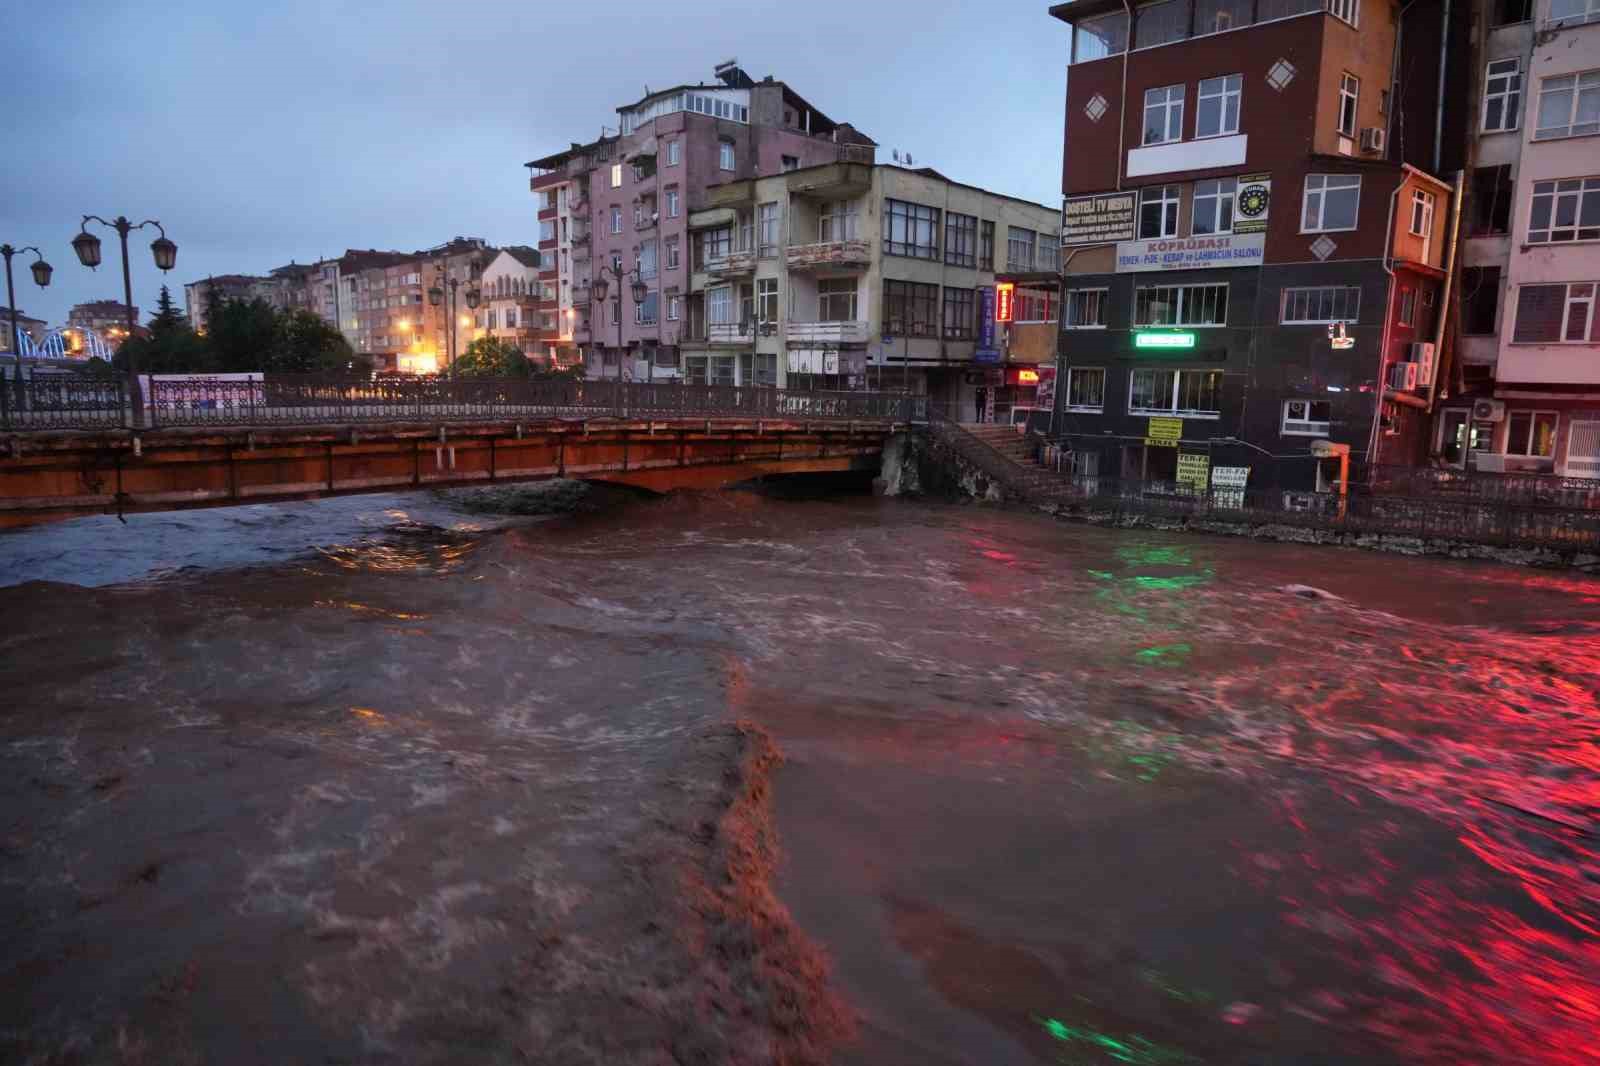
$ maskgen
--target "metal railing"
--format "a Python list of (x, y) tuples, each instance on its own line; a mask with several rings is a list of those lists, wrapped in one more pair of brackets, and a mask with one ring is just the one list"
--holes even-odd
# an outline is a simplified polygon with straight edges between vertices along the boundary
[(0, 427), (9, 430), (100, 429), (122, 427), (131, 415), (125, 379), (121, 376), (41, 375), (21, 380), (0, 380)]

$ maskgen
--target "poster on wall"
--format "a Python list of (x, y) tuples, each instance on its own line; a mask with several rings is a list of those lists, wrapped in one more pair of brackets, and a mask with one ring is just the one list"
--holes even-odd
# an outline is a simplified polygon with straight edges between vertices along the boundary
[(1271, 191), (1271, 174), (1254, 174), (1238, 177), (1234, 209), (1233, 232), (1238, 233), (1264, 232), (1267, 228)]
[(1063, 201), (1061, 244), (1065, 246), (1111, 243), (1133, 239), (1135, 235), (1135, 193), (1116, 193), (1110, 194), (1068, 198)]
[(1209, 455), (1183, 452), (1177, 456), (1176, 482), (1185, 485), (1196, 492), (1205, 492), (1208, 486), (1210, 459)]

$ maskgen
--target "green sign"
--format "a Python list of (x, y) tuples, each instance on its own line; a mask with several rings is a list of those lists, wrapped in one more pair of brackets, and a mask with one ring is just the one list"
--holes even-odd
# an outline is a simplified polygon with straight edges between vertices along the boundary
[(1159, 332), (1139, 331), (1134, 334), (1135, 348), (1140, 349), (1191, 349), (1195, 347), (1196, 336), (1193, 332), (1163, 331)]

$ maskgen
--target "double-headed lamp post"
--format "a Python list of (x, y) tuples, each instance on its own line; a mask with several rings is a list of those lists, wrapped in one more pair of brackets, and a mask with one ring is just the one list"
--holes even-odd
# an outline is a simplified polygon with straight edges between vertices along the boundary
[(8, 243), (0, 244), (0, 255), (4, 258), (8, 308), (11, 331), (11, 341), (16, 358), (17, 378), (17, 388), (22, 389), (22, 348), (19, 331), (18, 314), (15, 304), (12, 271), (12, 259), (15, 254), (32, 251), (37, 259), (30, 268), (37, 285), (42, 288), (48, 286), (53, 269), (43, 258), (38, 248), (31, 246), (15, 248)]
[[(434, 284), (428, 291), (430, 302), (434, 307), (440, 307), (444, 303), (445, 292), (443, 286), (448, 284), (449, 292), (449, 320), (447, 324), (447, 342), (449, 349), (447, 363), (447, 376), (453, 378), (453, 368), (456, 351), (456, 327), (457, 289), (461, 283), (459, 278), (446, 278), (446, 271), (444, 267), (440, 267)], [(477, 287), (469, 285), (466, 297), (466, 303), (470, 309), (475, 309), (480, 305), (481, 293)]]
[[(71, 243), (81, 263), (93, 271), (102, 261), (101, 240), (86, 229), (90, 220), (115, 230), (120, 240), (124, 286), (126, 326), (129, 340), (135, 336), (137, 326), (132, 298), (128, 243), (129, 232), (153, 225), (161, 235), (150, 246), (155, 264), (164, 274), (175, 266), (177, 246), (167, 238), (160, 221), (146, 220), (136, 225), (120, 214), (111, 223), (95, 215), (84, 215), (80, 226), (80, 232)], [(143, 400), (131, 350), (125, 364), (131, 388), (133, 421), (136, 428), (143, 423)]]
[[(649, 292), (648, 285), (643, 279), (637, 266), (631, 271), (625, 271), (618, 261), (615, 265), (602, 264), (599, 268), (599, 277), (592, 279), (591, 288), (594, 299), (603, 305), (609, 291), (608, 277), (615, 280), (619, 288), (616, 317), (618, 357), (619, 362), (618, 381), (622, 379), (622, 323), (620, 289), (623, 279), (632, 276), (630, 290), (636, 306), (643, 303)], [(653, 378), (653, 360), (651, 371)]]

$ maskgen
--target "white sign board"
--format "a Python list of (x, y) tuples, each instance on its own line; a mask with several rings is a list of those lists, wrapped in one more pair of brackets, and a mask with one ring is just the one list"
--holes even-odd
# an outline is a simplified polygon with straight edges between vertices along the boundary
[(788, 369), (789, 373), (830, 374), (840, 374), (840, 362), (838, 349), (800, 349), (790, 348), (787, 354)]
[(1127, 272), (1261, 266), (1263, 261), (1265, 233), (1253, 233), (1120, 242), (1117, 246), (1117, 272)]

